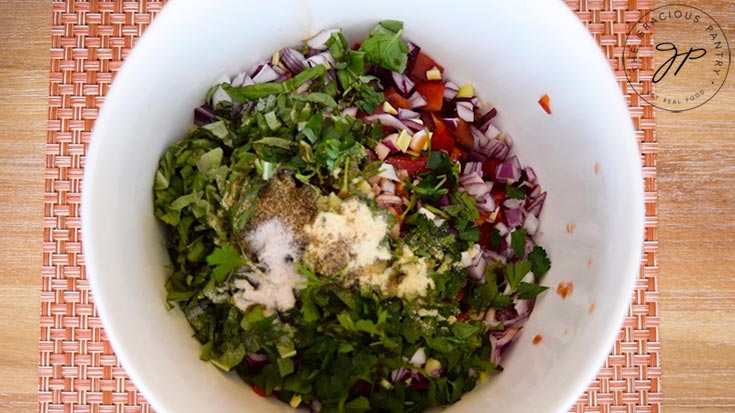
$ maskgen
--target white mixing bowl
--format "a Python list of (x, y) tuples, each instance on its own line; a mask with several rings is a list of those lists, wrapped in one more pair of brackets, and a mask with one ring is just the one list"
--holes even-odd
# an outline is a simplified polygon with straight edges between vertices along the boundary
[[(181, 138), (191, 122), (192, 112), (221, 73), (238, 73), (281, 47), (295, 44), (322, 28), (343, 27), (350, 39), (359, 39), (380, 19), (404, 20), (405, 37), (416, 42), (447, 69), (447, 75), (458, 83), (472, 82), (481, 98), (493, 102), (499, 111), (498, 124), (513, 137), (521, 162), (534, 167), (548, 196), (541, 220), (539, 243), (548, 249), (554, 266), (543, 282), (553, 288), (541, 297), (520, 338), (503, 360), (506, 371), (468, 394), (448, 412), (561, 412), (570, 407), (596, 373), (611, 348), (631, 296), (639, 264), (643, 230), (643, 189), (639, 155), (632, 126), (618, 85), (593, 39), (562, 2), (547, 0), (508, 1), (504, 0), (442, 2), (429, 0), (373, 0), (367, 3), (343, 0), (171, 0), (144, 35), (117, 76), (97, 121), (85, 168), (82, 211), (85, 257), (95, 299), (109, 339), (130, 376), (159, 413), (209, 413), (282, 412), (291, 409), (279, 401), (259, 397), (237, 378), (199, 360), (200, 346), (180, 311), (164, 307), (167, 255), (152, 206), (152, 184), (159, 157), (168, 145)], [(574, 292), (564, 300), (553, 291), (559, 282), (573, 282)], [(553, 114), (549, 117), (536, 102), (544, 93), (550, 95)], [(577, 228), (571, 235), (565, 228), (572, 221)], [(531, 343), (537, 334), (544, 338), (537, 346)]]

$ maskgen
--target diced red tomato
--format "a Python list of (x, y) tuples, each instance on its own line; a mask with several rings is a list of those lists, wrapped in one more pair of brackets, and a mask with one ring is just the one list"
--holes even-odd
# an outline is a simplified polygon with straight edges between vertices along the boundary
[(417, 390), (422, 391), (423, 391), (427, 390), (429, 386), (429, 382), (427, 381), (413, 381), (410, 386)]
[(506, 197), (506, 190), (504, 185), (496, 184), (495, 184), (491, 190), (491, 194), (498, 205), (503, 203), (505, 201)]
[(349, 394), (355, 396), (369, 396), (374, 386), (367, 381), (360, 379), (349, 389)]
[(548, 94), (544, 94), (538, 101), (539, 105), (543, 108), (546, 113), (550, 115), (552, 112), (550, 106), (550, 98)]
[(439, 119), (432, 115), (434, 128), (433, 134), (431, 140), (431, 149), (437, 151), (443, 151), (451, 155), (455, 145), (455, 139), (449, 131), (447, 127), (441, 119)]
[(410, 102), (404, 97), (399, 94), (393, 87), (389, 87), (385, 92), (386, 101), (392, 105), (396, 109), (400, 108), (407, 109), (412, 109)]
[(463, 288), (459, 290), (456, 297), (456, 301), (461, 302), (465, 295), (465, 289)]
[(480, 233), (480, 237), (477, 243), (484, 248), (490, 248), (490, 235), (494, 226), (490, 223), (486, 222), (479, 226)]
[(416, 158), (406, 155), (397, 155), (386, 159), (385, 162), (392, 164), (395, 168), (400, 169), (406, 170), (409, 176), (413, 176), (420, 172), (426, 171), (426, 162), (427, 160), (425, 156)]
[(466, 313), (460, 313), (455, 317), (460, 321), (468, 321), (470, 318), (468, 314)]
[(413, 63), (408, 72), (409, 76), (415, 80), (420, 81), (427, 80), (426, 73), (428, 71), (435, 67), (442, 73), (444, 72), (444, 68), (428, 56), (422, 52), (419, 52), (416, 57)]
[(474, 220), (474, 223), (479, 226), (486, 222), (486, 221), (489, 217), (492, 214), (490, 213), (483, 213), (479, 215), (479, 217)]
[(457, 146), (455, 146), (450, 154), (450, 159), (455, 162), (459, 161), (460, 162), (464, 162), (468, 157), (468, 152), (465, 150)]
[(418, 92), (423, 96), (427, 103), (422, 109), (428, 111), (441, 111), (444, 98), (445, 85), (440, 81), (425, 81), (423, 82), (418, 82), (415, 87)]
[(494, 179), (498, 165), (499, 165), (503, 162), (500, 160), (495, 158), (491, 158), (483, 162), (482, 169), (485, 178)]
[(458, 123), (457, 128), (455, 132), (458, 143), (464, 147), (468, 149), (472, 149), (474, 145), (474, 137), (470, 129), (470, 124), (464, 120), (460, 119)]
[(266, 393), (265, 390), (254, 384), (251, 384), (251, 389), (252, 387), (253, 392), (262, 397), (266, 397)]

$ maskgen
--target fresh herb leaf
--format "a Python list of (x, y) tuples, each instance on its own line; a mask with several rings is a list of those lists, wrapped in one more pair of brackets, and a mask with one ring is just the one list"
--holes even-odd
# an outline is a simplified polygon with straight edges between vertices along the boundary
[(452, 325), (451, 329), (454, 336), (460, 340), (466, 340), (475, 335), (480, 331), (480, 328), (475, 325), (465, 322), (457, 322)]
[(536, 281), (539, 282), (550, 269), (551, 267), (551, 263), (544, 248), (539, 246), (535, 246), (531, 252), (529, 253), (528, 258), (532, 265), (532, 270)]
[(521, 200), (525, 199), (525, 194), (522, 190), (509, 185), (507, 186), (506, 187), (506, 192), (507, 198), (512, 199), (517, 199)]
[(497, 228), (493, 228), (490, 233), (489, 236), (489, 245), (491, 250), (497, 251), (500, 245), (501, 239), (502, 241), (502, 235), (501, 237), (500, 232)]
[(232, 245), (226, 244), (218, 247), (210, 254), (206, 258), (208, 264), (214, 266), (212, 272), (212, 276), (215, 281), (219, 282), (223, 281), (230, 272), (246, 264), (246, 263)]
[(330, 108), (336, 108), (338, 105), (332, 96), (325, 93), (317, 92), (312, 92), (314, 93), (298, 94), (292, 95), (292, 99), (297, 101), (317, 103), (323, 106)]
[(511, 233), (511, 247), (514, 252), (519, 259), (523, 259), (525, 257), (526, 237), (526, 229), (517, 229)]
[(239, 87), (234, 87), (224, 82), (221, 87), (234, 101), (243, 103), (259, 99), (271, 95), (280, 93), (285, 91), (284, 85), (281, 83), (266, 83), (256, 84)]
[(379, 23), (370, 33), (362, 44), (360, 50), (366, 52), (370, 60), (375, 64), (379, 64), (385, 69), (401, 73), (405, 71), (407, 63), (408, 46), (406, 42), (401, 39), (403, 27), (402, 22), (391, 20), (387, 20)]
[(549, 287), (523, 282), (520, 282), (517, 290), (519, 299), (532, 299), (548, 289)]
[(528, 261), (523, 261), (516, 263), (509, 263), (505, 268), (504, 272), (507, 280), (512, 291), (516, 289), (521, 281), (531, 270), (531, 263)]

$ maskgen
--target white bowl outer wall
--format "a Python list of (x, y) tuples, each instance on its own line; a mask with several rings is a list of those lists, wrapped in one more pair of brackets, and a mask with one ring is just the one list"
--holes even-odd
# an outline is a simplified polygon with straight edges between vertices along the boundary
[[(200, 347), (181, 312), (164, 308), (167, 256), (152, 208), (152, 182), (159, 158), (167, 146), (181, 138), (206, 90), (223, 73), (234, 74), (284, 46), (294, 44), (322, 28), (343, 27), (354, 41), (379, 20), (391, 18), (405, 21), (405, 34), (446, 67), (448, 75), (457, 83), (472, 82), (481, 98), (492, 101), (500, 111), (497, 124), (514, 138), (514, 149), (524, 165), (533, 165), (548, 196), (537, 240), (550, 252), (553, 266), (544, 283), (553, 288), (540, 299), (527, 326), (503, 362), (506, 371), (464, 396), (449, 412), (495, 411), (508, 413), (561, 412), (569, 408), (595, 374), (610, 349), (630, 299), (639, 264), (643, 232), (643, 193), (639, 154), (626, 107), (612, 73), (594, 41), (572, 13), (560, 1), (536, 0), (513, 2), (496, 0), (459, 2), (374, 0), (366, 3), (341, 0), (221, 0), (217, 1), (171, 0), (138, 43), (115, 80), (95, 127), (85, 166), (82, 219), (86, 263), (99, 313), (118, 357), (137, 386), (159, 413), (244, 412), (281, 412), (289, 408), (278, 401), (258, 397), (239, 380), (198, 359)], [(572, 281), (575, 291), (565, 301), (552, 291), (559, 281)], [(536, 102), (545, 93), (551, 97), (552, 116), (547, 116)], [(577, 230), (569, 235), (564, 228), (573, 220)], [(540, 346), (530, 343), (537, 334), (544, 338)]]

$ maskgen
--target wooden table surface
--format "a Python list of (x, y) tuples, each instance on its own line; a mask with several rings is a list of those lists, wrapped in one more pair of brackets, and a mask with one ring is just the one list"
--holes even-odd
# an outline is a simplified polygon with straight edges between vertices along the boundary
[[(729, 244), (735, 237), (735, 72), (731, 74), (721, 92), (711, 101), (698, 109), (679, 114), (661, 111), (657, 113), (658, 158), (660, 299), (664, 405), (665, 413), (696, 413), (735, 412), (735, 256)], [(51, 11), (50, 0), (0, 0), (0, 226), (2, 233), (0, 249), (4, 254), (0, 280), (0, 412), (37, 412), (37, 353), (42, 235), (43, 189), (47, 107)], [(735, 48), (735, 2), (728, 0), (693, 0), (688, 3), (709, 12), (723, 27)]]

